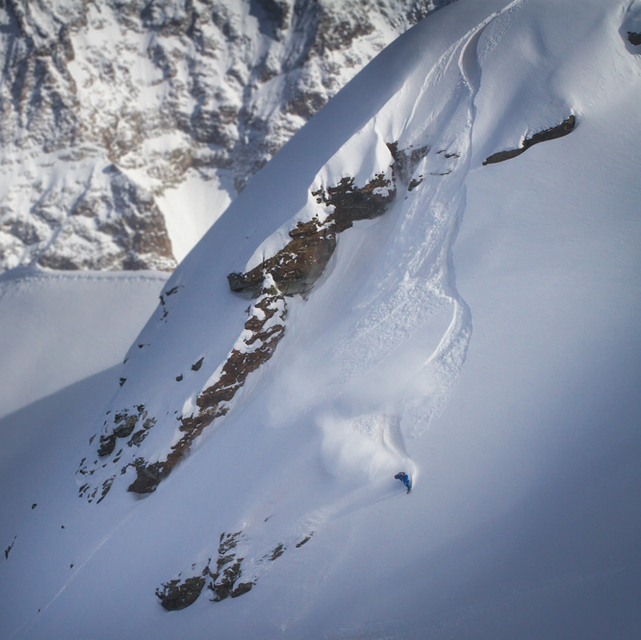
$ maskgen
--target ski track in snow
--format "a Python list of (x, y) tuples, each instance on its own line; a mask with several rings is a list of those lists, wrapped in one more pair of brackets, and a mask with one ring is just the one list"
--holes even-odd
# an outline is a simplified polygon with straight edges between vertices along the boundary
[[(455, 59), (468, 96), (459, 100), (460, 108), (467, 109), (467, 120), (462, 134), (457, 137), (453, 146), (460, 150), (461, 166), (454, 169), (450, 175), (444, 177), (444, 182), (457, 182), (446, 189), (450, 193), (460, 193), (462, 201), (457, 211), (450, 211), (448, 232), (440, 251), (446, 252), (444, 278), (447, 282), (445, 292), (455, 306), (452, 321), (434, 353), (427, 360), (424, 370), (432, 370), (440, 381), (442, 392), (429, 409), (413, 421), (422, 420), (424, 427), (419, 430), (414, 430), (412, 435), (419, 435), (442, 410), (447, 401), (450, 389), (464, 364), (472, 332), (472, 312), (457, 290), (455, 272), (452, 256), (452, 248), (465, 213), (465, 179), (470, 169), (472, 154), (472, 138), (476, 114), (475, 99), (481, 84), (481, 59), (486, 57), (497, 44), (514, 20), (515, 14), (528, 0), (514, 0), (510, 5), (489, 17), (463, 37), (446, 52), (434, 69), (440, 72), (431, 83), (429, 75), (423, 92), (437, 93), (437, 85), (445, 73), (442, 69), (450, 69)], [(494, 33), (490, 45), (481, 52), (477, 51), (479, 42), (486, 29), (495, 23), (499, 23), (499, 27)], [(455, 207), (454, 202), (450, 201), (450, 207)]]
[(8, 639), (11, 640), (16, 637), (22, 631), (24, 637), (37, 621), (40, 614), (44, 612), (51, 607), (73, 581), (92, 558), (108, 541), (118, 529), (120, 529), (130, 518), (134, 514), (130, 513), (114, 526), (90, 552), (86, 554), (85, 558), (76, 566), (74, 571), (71, 576), (67, 579), (57, 593), (39, 610), (37, 614), (33, 616), (30, 623), (28, 621), (14, 632)]

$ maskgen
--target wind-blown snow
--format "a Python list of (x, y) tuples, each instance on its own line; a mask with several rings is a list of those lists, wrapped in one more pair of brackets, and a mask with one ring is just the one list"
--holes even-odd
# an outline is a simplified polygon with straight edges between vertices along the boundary
[[(21, 455), (39, 461), (39, 469), (18, 473), (18, 461), (3, 475), (2, 545), (12, 545), (2, 569), (3, 632), (11, 638), (170, 637), (215, 634), (225, 638), (447, 638), (636, 637), (640, 631), (639, 474), (640, 240), (639, 202), (641, 55), (625, 38), (641, 9), (637, 1), (546, 2), (542, 0), (460, 0), (398, 39), (317, 114), (253, 179), (163, 287), (163, 302), (129, 351), (127, 363), (111, 374), (127, 380), (112, 400), (90, 381), (81, 382), (100, 400), (91, 412), (72, 387), (5, 420), (0, 433), (5, 440), (11, 423), (42, 431), (49, 406), (54, 430), (64, 421), (61, 405), (77, 411), (56, 443)], [(224, 414), (205, 429), (189, 453), (145, 500), (125, 491), (136, 476), (135, 459), (162, 460), (181, 435), (177, 418), (197, 409), (195, 398), (209, 385), (243, 333), (250, 301), (230, 291), (226, 275), (252, 268), (281, 249), (296, 221), (313, 218), (313, 192), (351, 176), (361, 187), (394, 164), (397, 196), (385, 214), (342, 231), (326, 270), (307, 296), (286, 297), (285, 333), (271, 358), (249, 375)], [(242, 575), (254, 588), (240, 597), (210, 603), (208, 589), (186, 610), (166, 613), (153, 593), (172, 578), (187, 579), (215, 566), (222, 534), (237, 532)], [(114, 413), (140, 406), (157, 420), (140, 445), (98, 459), (94, 435), (109, 434)], [(573, 116), (578, 124), (568, 136), (538, 144), (507, 162), (483, 166), (485, 159)], [(85, 456), (91, 490), (113, 481), (101, 504), (78, 498), (72, 475)], [(412, 473), (415, 487), (408, 496), (393, 475), (402, 469)]]

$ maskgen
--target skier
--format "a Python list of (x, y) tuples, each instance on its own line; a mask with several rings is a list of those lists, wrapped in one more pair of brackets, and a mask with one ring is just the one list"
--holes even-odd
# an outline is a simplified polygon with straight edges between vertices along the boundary
[(407, 489), (407, 493), (411, 492), (412, 484), (411, 479), (407, 473), (403, 471), (401, 471), (394, 476), (394, 478), (400, 480)]

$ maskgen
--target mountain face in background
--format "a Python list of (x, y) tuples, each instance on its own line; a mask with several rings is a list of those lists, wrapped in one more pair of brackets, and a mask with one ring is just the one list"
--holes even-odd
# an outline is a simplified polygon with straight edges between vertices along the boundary
[(0, 268), (4, 270), (34, 264), (53, 269), (131, 270), (142, 269), (172, 270), (253, 175), (311, 116), (378, 52), (410, 26), (449, 0), (385, 0), (380, 2), (355, 0), (235, 0), (231, 2), (168, 0), (116, 2), (6, 0), (0, 8), (0, 54), (2, 64), (0, 94)]
[[(161, 273), (143, 287), (137, 273), (92, 274), (40, 272), (37, 296), (67, 299), (71, 284), (80, 302), (90, 301), (97, 337), (124, 341), (104, 309), (136, 315), (152, 287), (162, 284), (160, 303), (119, 363), (0, 418), (0, 604), (0, 636), (33, 640), (174, 638), (442, 640), (574, 638), (632, 640), (641, 636), (641, 466), (641, 325), (641, 182), (641, 2), (626, 0), (458, 0), (415, 25), (378, 54), (259, 170), (165, 282)], [(91, 175), (130, 194), (127, 180), (139, 170), (111, 168)], [(67, 316), (44, 315), (38, 340), (55, 342)], [(17, 270), (0, 278), (0, 313), (19, 294), (6, 283), (25, 283)], [(31, 344), (23, 357), (37, 378), (49, 363), (32, 358)], [(400, 471), (412, 478), (411, 492), (395, 478)], [(275, 22), (290, 14), (265, 4)], [(187, 177), (177, 194), (199, 190)], [(107, 299), (96, 305), (98, 280)], [(7, 394), (21, 386), (9, 375)]]

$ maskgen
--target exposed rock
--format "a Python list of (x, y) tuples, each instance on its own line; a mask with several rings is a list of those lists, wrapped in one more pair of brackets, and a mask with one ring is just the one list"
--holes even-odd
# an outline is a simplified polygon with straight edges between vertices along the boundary
[(219, 602), (231, 595), (234, 591), (235, 584), (242, 574), (240, 560), (226, 567), (225, 567), (220, 574), (217, 574), (212, 583), (208, 586), (213, 592), (212, 601)]
[(313, 532), (312, 532), (294, 546), (296, 546), (296, 548), (300, 548), (301, 547), (308, 542), (312, 538), (313, 534)]
[[(202, 570), (198, 574), (184, 580), (180, 580), (180, 576), (163, 584), (155, 592), (162, 606), (168, 610), (176, 610), (184, 608), (194, 603), (205, 587), (212, 592), (211, 602), (219, 602), (228, 598), (236, 598), (246, 594), (257, 584), (256, 569), (264, 560), (273, 561), (285, 554), (286, 547), (285, 543), (280, 543), (270, 552), (262, 557), (254, 566), (252, 571), (253, 580), (240, 582), (243, 572), (244, 557), (238, 557), (238, 545), (242, 542), (246, 542), (242, 530), (232, 534), (223, 532), (220, 536), (217, 551), (217, 557), (214, 568), (212, 558), (208, 559)], [(297, 549), (311, 539), (312, 533), (296, 545)], [(192, 571), (196, 568), (197, 563), (192, 566)]]
[(205, 579), (201, 576), (188, 578), (182, 584), (179, 579), (175, 579), (163, 584), (162, 587), (156, 590), (156, 595), (164, 609), (171, 611), (184, 609), (194, 603), (200, 595), (205, 584)]
[(139, 446), (142, 442), (147, 436), (151, 427), (155, 425), (157, 419), (151, 418), (144, 419), (146, 414), (143, 414), (143, 425), (141, 430), (134, 432), (127, 444), (130, 447), (135, 446)]
[(230, 592), (230, 597), (235, 598), (243, 595), (247, 593), (251, 590), (255, 583), (249, 582), (243, 583), (238, 583), (234, 590)]
[[(54, 269), (116, 269), (133, 270), (144, 269), (173, 270), (176, 265), (163, 216), (153, 198), (148, 192), (136, 184), (115, 167), (108, 167), (108, 190), (106, 194), (102, 184), (88, 184), (86, 190), (69, 209), (69, 215), (62, 223), (60, 230), (53, 241), (43, 250), (37, 260), (38, 265)], [(91, 251), (86, 252), (75, 237), (98, 242), (104, 246), (99, 256), (94, 256)]]
[(133, 431), (140, 416), (141, 415), (128, 415), (126, 411), (125, 412), (117, 414), (114, 419), (114, 423), (117, 425), (112, 434), (117, 438), (127, 438)]
[(229, 404), (237, 392), (245, 383), (247, 376), (272, 357), (278, 343), (284, 335), (284, 322), (286, 315), (286, 306), (283, 296), (274, 284), (272, 279), (265, 282), (261, 297), (250, 309), (250, 316), (243, 328), (250, 334), (241, 336), (242, 348), (233, 348), (223, 366), (218, 380), (199, 395), (197, 399), (198, 412), (191, 416), (182, 416), (180, 430), (183, 434), (179, 441), (173, 445), (167, 459), (148, 464), (138, 464), (136, 468), (137, 476), (133, 483), (128, 487), (128, 491), (140, 494), (151, 493), (189, 451), (194, 440), (217, 418), (224, 416), (229, 410)]
[(227, 276), (231, 290), (240, 293), (248, 293), (254, 297), (260, 293), (266, 273), (270, 273), (279, 290), (285, 295), (306, 294), (323, 272), (336, 246), (335, 226), (331, 220), (322, 224), (315, 218), (305, 223), (298, 223), (296, 228), (288, 233), (292, 240), (278, 253), (247, 273), (232, 273)]
[(576, 125), (576, 119), (574, 115), (571, 115), (560, 124), (556, 126), (534, 134), (529, 138), (526, 137), (519, 148), (515, 149), (498, 152), (488, 157), (483, 163), (484, 165), (502, 162), (511, 159), (520, 155), (528, 149), (538, 143), (551, 140), (565, 136), (572, 132)]
[(240, 531), (233, 534), (221, 534), (218, 549), (218, 558), (216, 562), (216, 571), (211, 573), (211, 558), (200, 574), (181, 581), (180, 577), (163, 584), (156, 592), (162, 606), (167, 610), (178, 610), (186, 608), (196, 601), (205, 586), (213, 592), (212, 602), (220, 602), (228, 597), (235, 598), (250, 592), (253, 582), (238, 582), (242, 574), (241, 564), (244, 558), (237, 558), (235, 549), (242, 535)]
[(526, 147), (523, 146), (515, 149), (501, 151), (491, 155), (481, 164), (485, 165), (502, 162), (516, 157), (520, 155), (526, 151)]
[(14, 546), (17, 536), (15, 536), (13, 541), (10, 544), (4, 551), (5, 556), (5, 560), (8, 560), (9, 555)]
[[(398, 150), (398, 142), (388, 143), (387, 146), (394, 160), (392, 167), (394, 178), (405, 184), (411, 183), (415, 169), (419, 162), (428, 154), (431, 149), (429, 145), (424, 145), (420, 147), (410, 147), (406, 149)], [(455, 157), (459, 156), (455, 154), (445, 154), (445, 158)], [(438, 154), (445, 152), (439, 151)]]
[(641, 45), (641, 33), (629, 32), (627, 34), (629, 42), (634, 46), (638, 46)]
[(220, 536), (218, 550), (219, 558), (217, 562), (218, 568), (230, 560), (232, 558), (227, 559), (227, 554), (232, 550), (236, 548), (242, 534), (242, 530), (232, 534), (223, 532)]
[(526, 148), (530, 147), (541, 142), (547, 141), (562, 137), (567, 135), (573, 131), (576, 125), (576, 116), (571, 115), (560, 124), (554, 127), (542, 131), (535, 134), (530, 138), (526, 138), (523, 144)]
[(368, 219), (373, 219), (380, 216), (385, 212), (396, 196), (396, 188), (391, 179), (386, 178), (385, 173), (377, 175), (362, 188), (355, 187), (353, 177), (343, 177), (337, 186), (328, 187), (326, 192), (320, 190), (312, 193), (318, 200), (334, 207), (334, 211), (330, 218), (335, 224), (335, 230), (337, 234), (351, 227), (354, 221)]
[(333, 211), (322, 224), (318, 218), (299, 224), (288, 233), (292, 240), (275, 255), (245, 274), (235, 272), (228, 275), (229, 284), (232, 291), (256, 296), (262, 289), (265, 275), (270, 274), (282, 294), (288, 296), (308, 293), (324, 271), (336, 246), (336, 234), (350, 228), (355, 220), (374, 219), (383, 214), (396, 195), (396, 190), (391, 181), (382, 172), (361, 188), (356, 187), (352, 177), (343, 178), (338, 185), (311, 193), (318, 201), (333, 207)]
[(286, 0), (257, 0), (257, 3), (264, 12), (269, 22), (272, 23), (273, 30), (273, 36), (277, 38), (282, 37), (282, 32), (287, 26), (288, 21), (290, 17), (290, 6)]
[[(96, 452), (100, 460), (112, 455), (115, 450), (118, 440), (130, 437), (126, 443), (129, 447), (140, 446), (156, 422), (155, 418), (149, 417), (144, 405), (140, 404), (133, 407), (134, 413), (127, 409), (115, 413), (113, 420), (113, 425), (110, 429), (105, 420), (104, 428), (105, 432), (100, 435), (99, 444)], [(101, 494), (97, 502), (102, 501), (110, 490), (116, 474), (113, 474), (100, 485)], [(97, 496), (98, 486), (90, 493), (90, 485), (86, 483), (79, 488), (79, 496), (88, 495), (90, 503)], [(91, 476), (96, 471), (95, 466), (92, 470), (84, 457), (76, 473), (85, 476)], [(112, 460), (114, 464), (118, 463), (123, 452), (122, 447)], [(134, 431), (138, 423), (142, 423), (142, 427), (136, 431)], [(94, 439), (95, 435), (90, 438), (90, 446)], [(127, 470), (127, 464), (121, 471)], [(98, 460), (93, 463), (98, 465)]]
[(98, 498), (97, 503), (99, 503), (105, 498), (111, 487), (116, 476), (112, 476), (103, 482), (101, 493), (100, 497)]
[(103, 435), (100, 436), (100, 445), (97, 451), (99, 457), (103, 457), (109, 455), (114, 451), (116, 443), (116, 436), (112, 433), (107, 436)]
[(279, 543), (274, 549), (271, 553), (268, 559), (269, 561), (273, 561), (283, 555), (286, 549), (285, 545), (283, 543)]
[[(284, 322), (287, 314), (284, 297), (272, 282), (266, 282), (262, 295), (250, 310), (250, 316), (245, 325), (245, 330), (251, 332), (250, 337), (243, 338), (244, 350), (233, 349), (228, 358), (216, 383), (203, 391), (197, 399), (197, 405), (204, 411), (230, 401), (246, 380), (247, 376), (271, 358), (285, 331)], [(183, 421), (183, 430), (188, 431), (193, 428), (187, 417)]]

